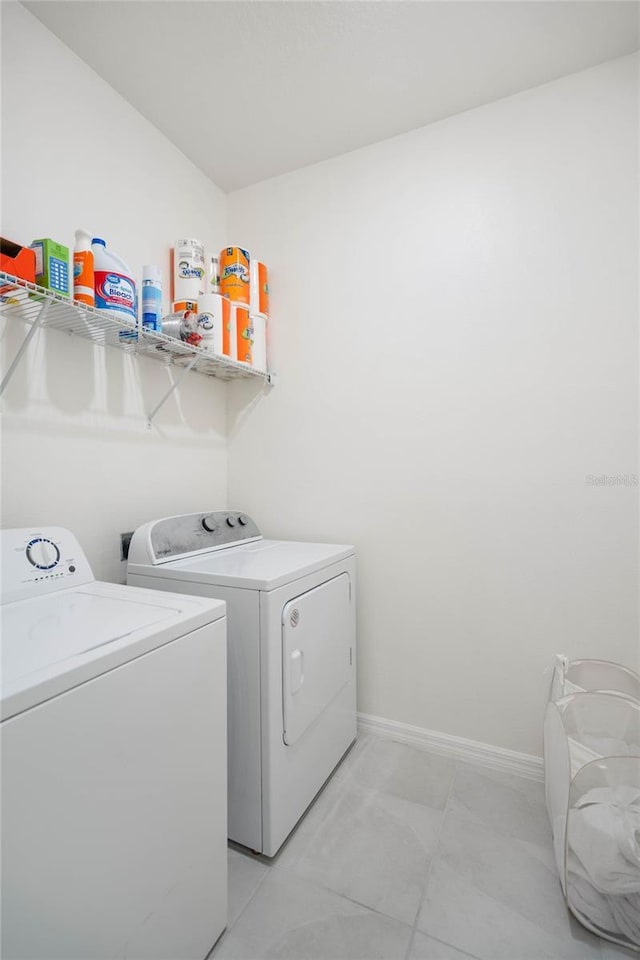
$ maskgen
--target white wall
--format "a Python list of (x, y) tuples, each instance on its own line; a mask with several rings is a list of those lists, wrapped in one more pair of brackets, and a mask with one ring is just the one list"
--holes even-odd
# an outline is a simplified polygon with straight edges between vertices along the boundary
[(638, 295), (637, 59), (627, 57), (359, 151), (230, 195), (230, 235), (270, 264), (272, 285), (272, 359), (282, 378), (266, 400), (249, 410), (240, 390), (229, 402), (229, 485), (232, 501), (254, 515), (269, 536), (355, 542), (359, 558), (359, 708), (369, 713), (538, 755), (549, 663), (555, 652), (609, 658), (638, 666), (637, 577), (638, 489), (588, 486), (586, 475), (638, 473)]
[[(147, 431), (145, 415), (169, 388), (171, 375), (161, 364), (132, 358), (114, 349), (103, 350), (55, 331), (38, 335), (18, 369), (3, 402), (3, 525), (60, 524), (76, 531), (99, 578), (124, 580), (118, 534), (154, 517), (226, 506), (226, 385), (192, 373), (158, 415), (156, 428)], [(226, 242), (226, 196), (154, 128), (19, 4), (2, 2), (2, 236), (26, 243), (46, 235), (72, 247), (75, 228), (84, 227), (104, 237), (139, 277), (142, 263), (158, 263), (168, 270), (168, 249), (178, 236), (198, 236), (212, 253)], [(26, 329), (14, 322), (4, 330), (4, 367), (9, 363)]]

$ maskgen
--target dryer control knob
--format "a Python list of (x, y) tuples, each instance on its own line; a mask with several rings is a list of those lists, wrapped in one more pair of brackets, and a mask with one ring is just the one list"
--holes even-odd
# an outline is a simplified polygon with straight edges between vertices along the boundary
[(214, 516), (205, 516), (202, 520), (202, 526), (206, 531), (210, 532), (214, 532), (216, 528), (216, 524)]
[(60, 551), (54, 542), (46, 538), (37, 537), (31, 540), (27, 546), (26, 551), (27, 558), (32, 565), (38, 569), (43, 570), (49, 570), (54, 568), (60, 560)]
[(229, 527), (234, 527), (236, 524), (236, 518), (230, 516), (226, 518), (226, 522)]
[(239, 515), (238, 518), (238, 522), (243, 526), (247, 524), (248, 522), (248, 517), (244, 515)]

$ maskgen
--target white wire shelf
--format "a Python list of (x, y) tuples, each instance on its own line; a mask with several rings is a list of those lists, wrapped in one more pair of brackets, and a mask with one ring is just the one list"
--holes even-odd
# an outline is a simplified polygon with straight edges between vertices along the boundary
[[(0, 316), (17, 320), (31, 326), (31, 336), (38, 327), (56, 329), (82, 337), (102, 346), (109, 346), (170, 365), (185, 367), (198, 373), (227, 381), (238, 379), (257, 378), (269, 383), (273, 383), (273, 375), (227, 357), (215, 355), (203, 348), (194, 346), (161, 333), (148, 330), (111, 316), (108, 312), (89, 307), (31, 283), (0, 271), (0, 289), (11, 283), (14, 289), (0, 294)], [(21, 348), (0, 386), (0, 393), (6, 386), (22, 352)], [(30, 334), (22, 346), (26, 347)]]

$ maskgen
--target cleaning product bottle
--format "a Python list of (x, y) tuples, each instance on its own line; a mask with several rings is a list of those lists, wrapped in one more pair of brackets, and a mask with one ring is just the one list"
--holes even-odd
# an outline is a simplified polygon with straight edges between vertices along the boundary
[(162, 296), (161, 273), (160, 268), (154, 265), (143, 265), (141, 298), (142, 304), (142, 327), (154, 331), (162, 331)]
[(75, 233), (75, 245), (73, 257), (73, 296), (76, 301), (91, 306), (95, 305), (94, 276), (94, 256), (91, 245), (92, 237), (88, 231), (79, 228)]
[(136, 324), (136, 286), (130, 270), (123, 260), (113, 253), (107, 250), (105, 241), (100, 238), (94, 237), (91, 244), (94, 258), (95, 306), (99, 309), (106, 311), (116, 317), (122, 318), (131, 323)]

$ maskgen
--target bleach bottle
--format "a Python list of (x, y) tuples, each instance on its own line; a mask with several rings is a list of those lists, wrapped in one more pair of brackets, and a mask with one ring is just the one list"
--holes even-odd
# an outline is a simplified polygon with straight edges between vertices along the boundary
[[(91, 244), (94, 258), (95, 307), (134, 324), (137, 320), (136, 305), (136, 286), (128, 267), (121, 258), (106, 249), (106, 244), (103, 239), (94, 237)], [(125, 337), (130, 331), (121, 331), (121, 338)]]

